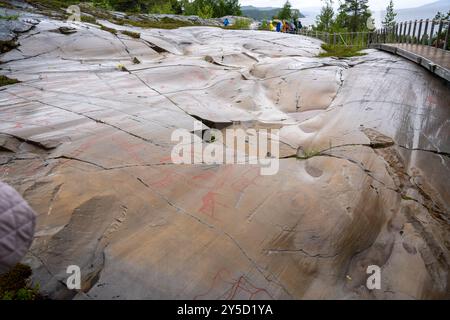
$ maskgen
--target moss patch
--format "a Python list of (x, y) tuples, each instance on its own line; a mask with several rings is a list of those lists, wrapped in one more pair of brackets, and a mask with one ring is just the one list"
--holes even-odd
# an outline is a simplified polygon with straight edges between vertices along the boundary
[(103, 25), (101, 25), (101, 30), (103, 30), (111, 33), (115, 35), (117, 35), (117, 31), (116, 29), (107, 27)]
[(0, 87), (17, 83), (21, 82), (20, 81), (16, 79), (5, 77), (7, 76), (1, 75), (0, 76)]
[(141, 33), (129, 31), (125, 30), (126, 31), (121, 31), (121, 33), (133, 38), (139, 39), (141, 35), (139, 34)]
[(90, 23), (92, 24), (96, 24), (97, 22), (95, 17), (88, 15), (81, 15), (80, 19), (81, 19), (82, 22)]
[(0, 15), (0, 19), (3, 20), (11, 21), (16, 20), (20, 17), (19, 16), (18, 14), (14, 15)]
[(3, 1), (0, 1), (0, 7), (8, 8), (9, 9), (14, 9), (15, 7), (9, 3), (5, 1), (1, 0)]
[(298, 153), (296, 157), (297, 159), (306, 160), (312, 158), (321, 154), (321, 152), (313, 149), (311, 150), (306, 150), (299, 154)]

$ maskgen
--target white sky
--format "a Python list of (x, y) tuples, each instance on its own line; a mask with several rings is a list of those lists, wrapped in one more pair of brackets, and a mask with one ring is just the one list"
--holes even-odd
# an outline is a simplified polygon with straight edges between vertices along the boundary
[[(240, 0), (240, 5), (251, 5), (261, 7), (280, 7), (284, 4), (286, 0)], [(398, 9), (415, 7), (434, 2), (437, 0), (394, 0), (394, 6)], [(310, 7), (321, 7), (323, 3), (321, 0), (289, 0), (294, 8), (304, 9)], [(369, 0), (371, 10), (376, 10), (385, 9), (390, 0)], [(339, 0), (334, 0), (336, 6)]]

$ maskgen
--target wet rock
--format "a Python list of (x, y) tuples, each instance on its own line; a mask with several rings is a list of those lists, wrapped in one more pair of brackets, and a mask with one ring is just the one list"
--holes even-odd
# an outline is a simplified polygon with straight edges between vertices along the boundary
[[(423, 69), (400, 58), (369, 50), (367, 56), (341, 61), (317, 58), (321, 42), (300, 36), (252, 31), (229, 31), (218, 28), (192, 27), (173, 30), (142, 29), (100, 21), (109, 28), (141, 33), (140, 39), (111, 33), (82, 22), (70, 37), (50, 31), (68, 24), (44, 17), (31, 33), (18, 35), (22, 47), (2, 55), (4, 73), (27, 83), (6, 87), (0, 91), (0, 178), (18, 189), (39, 214), (36, 237), (26, 262), (31, 265), (44, 293), (56, 298), (97, 299), (148, 299), (171, 298), (202, 299), (265, 299), (352, 298), (357, 299), (448, 298), (449, 245), (448, 218), (450, 202), (448, 140), (442, 133), (449, 131), (448, 87)], [(177, 128), (202, 138), (204, 147), (222, 146), (222, 141), (204, 133), (211, 129), (280, 129), (280, 169), (274, 176), (261, 176), (259, 166), (243, 161), (238, 164), (203, 164), (203, 150), (191, 149), (190, 157), (199, 161), (194, 165), (177, 165), (172, 162), (172, 151), (177, 142), (170, 139)], [(75, 296), (63, 286), (68, 264), (82, 267), (83, 291)], [(368, 266), (376, 264), (382, 269), (382, 291), (369, 291), (365, 286)], [(194, 131), (194, 121), (201, 121), (200, 133)], [(223, 155), (235, 150), (231, 147), (222, 149)], [(267, 150), (266, 157), (275, 157), (273, 150)]]
[(78, 31), (74, 28), (68, 27), (60, 27), (56, 30), (62, 34), (68, 35), (76, 33)]
[(24, 33), (30, 31), (33, 27), (39, 23), (39, 21), (35, 19), (27, 18), (15, 18), (13, 19), (0, 19), (0, 52), (3, 53), (9, 51), (18, 46), (16, 42), (18, 34)]
[(385, 148), (393, 146), (395, 143), (391, 138), (373, 129), (369, 128), (367, 128), (361, 129), (368, 138), (369, 138), (371, 147), (376, 149), (379, 148)]

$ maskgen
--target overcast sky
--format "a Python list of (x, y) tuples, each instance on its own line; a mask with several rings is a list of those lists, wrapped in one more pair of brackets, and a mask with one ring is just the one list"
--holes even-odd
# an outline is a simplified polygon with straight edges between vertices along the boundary
[[(241, 5), (250, 5), (262, 7), (280, 7), (284, 4), (286, 0), (240, 0)], [(431, 3), (437, 0), (394, 0), (394, 6), (399, 9), (402, 8), (408, 8), (415, 7), (426, 4)], [(299, 9), (311, 7), (321, 7), (323, 3), (321, 0), (290, 0), (290, 1), (294, 8), (299, 8)], [(372, 10), (385, 9), (390, 0), (369, 0), (370, 5)], [(335, 4), (337, 4), (339, 0), (334, 0)]]

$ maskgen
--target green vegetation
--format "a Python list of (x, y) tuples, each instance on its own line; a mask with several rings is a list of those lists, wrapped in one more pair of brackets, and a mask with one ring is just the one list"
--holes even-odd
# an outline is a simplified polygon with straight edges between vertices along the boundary
[(111, 33), (115, 35), (117, 35), (117, 31), (116, 29), (107, 27), (103, 25), (100, 25), (100, 29)]
[[(269, 9), (263, 8), (263, 9), (251, 6), (243, 6), (241, 7), (242, 15), (248, 17), (249, 17), (255, 20), (262, 21), (267, 20), (271, 20), (278, 15), (281, 9), (282, 8), (275, 8)], [(298, 15), (299, 18), (303, 18), (306, 17), (297, 10), (298, 9), (293, 9), (292, 15), (294, 16)]]
[(121, 33), (133, 38), (138, 39), (139, 39), (141, 35), (140, 33), (126, 30), (122, 31), (121, 32)]
[[(445, 42), (445, 36), (448, 28), (448, 24), (446, 23), (443, 28), (441, 33), (437, 36), (433, 37), (432, 42), (433, 45), (435, 45), (439, 37), (439, 41), (438, 46), (442, 49)], [(435, 17), (434, 19), (437, 20), (444, 20), (449, 21), (450, 19), (450, 11), (449, 9), (448, 13), (444, 13), (438, 12)], [(447, 40), (447, 50), (450, 50), (450, 36)]]
[(10, 9), (14, 9), (14, 6), (7, 2), (2, 0), (0, 0), (0, 7), (2, 7)]
[(29, 1), (31, 4), (36, 5), (39, 7), (49, 9), (58, 10), (62, 8), (66, 8), (71, 5), (78, 4), (81, 2), (85, 2), (86, 1), (74, 0), (37, 0), (35, 1)]
[(242, 14), (240, 7), (239, 0), (195, 0), (191, 1), (183, 0), (179, 2), (181, 2), (184, 9), (183, 13), (186, 15), (197, 15), (203, 18), (217, 18), (229, 15), (241, 16)]
[(387, 8), (386, 9), (386, 15), (383, 22), (382, 23), (384, 28), (393, 28), (395, 25), (395, 18), (397, 15), (398, 14), (394, 12), (394, 5), (393, 0), (390, 0), (390, 2)]
[(39, 293), (39, 286), (31, 287), (28, 282), (28, 280), (32, 274), (32, 271), (30, 267), (22, 264), (18, 264), (8, 272), (0, 276), (0, 300), (36, 300), (42, 298)]
[(259, 27), (259, 30), (266, 31), (270, 31), (269, 22), (268, 24), (267, 20), (264, 20)]
[(356, 56), (362, 56), (366, 54), (359, 51), (366, 49), (364, 48), (366, 47), (334, 45), (324, 44), (323, 44), (321, 48), (327, 52), (323, 53), (322, 53), (318, 56), (323, 57), (329, 57), (346, 58)]
[(328, 32), (355, 32), (368, 31), (368, 21), (372, 18), (369, 9), (368, 0), (343, 0), (341, 3), (336, 16), (333, 7), (334, 0), (325, 0), (325, 4), (316, 20), (316, 25), (313, 30)]
[(333, 27), (334, 22), (333, 18), (335, 13), (333, 7), (333, 0), (325, 0), (325, 5), (322, 7), (321, 12), (317, 17), (316, 20), (316, 25), (315, 30), (320, 31), (331, 31)]
[(1, 75), (0, 76), (0, 87), (17, 83), (21, 82), (20, 81), (16, 79), (5, 77), (7, 76)]
[(0, 19), (3, 20), (9, 20), (7, 21), (17, 20), (19, 17), (19, 15), (8, 15), (10, 16), (6, 15), (7, 16), (0, 15)]
[(81, 21), (84, 22), (95, 24), (97, 23), (96, 20), (96, 18), (92, 16), (88, 15), (81, 15)]
[(52, 9), (58, 9), (65, 8), (71, 5), (83, 2), (90, 3), (95, 7), (100, 9), (113, 10), (130, 13), (144, 13), (173, 14), (196, 15), (205, 18), (214, 18), (229, 15), (241, 16), (239, 0), (89, 0), (41, 0), (31, 1), (45, 8)]
[(146, 28), (172, 29), (180, 28), (181, 27), (200, 26), (200, 24), (190, 23), (192, 22), (182, 21), (178, 20), (167, 17), (164, 17), (164, 18), (157, 22), (153, 21), (136, 21), (127, 19), (123, 20), (123, 23), (126, 24), (137, 27)]
[(246, 30), (250, 28), (251, 20), (244, 18), (236, 18), (234, 24), (227, 27), (226, 28), (226, 29), (241, 30)]
[(297, 154), (296, 158), (298, 159), (305, 160), (309, 159), (313, 157), (317, 156), (321, 154), (321, 152), (313, 149), (309, 150), (305, 150), (302, 155)]

